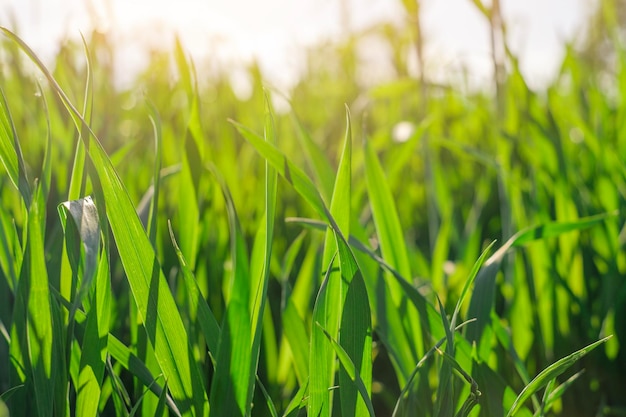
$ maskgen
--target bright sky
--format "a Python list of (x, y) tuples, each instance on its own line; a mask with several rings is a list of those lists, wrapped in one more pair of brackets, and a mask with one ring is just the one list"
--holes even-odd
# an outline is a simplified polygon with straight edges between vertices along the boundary
[[(257, 56), (267, 78), (275, 84), (287, 86), (296, 79), (303, 55), (301, 45), (343, 35), (341, 11), (343, 2), (349, 9), (349, 23), (351, 28), (362, 28), (381, 19), (400, 20), (402, 13), (401, 0), (118, 0), (0, 0), (0, 25), (18, 30), (20, 36), (42, 57), (49, 60), (54, 54), (60, 39), (67, 37), (77, 38), (96, 24), (100, 30), (107, 31), (120, 44), (118, 60), (123, 67), (118, 69), (121, 76), (131, 73), (144, 62), (145, 54), (142, 44), (170, 46), (175, 32), (179, 33), (186, 48), (196, 60), (212, 59), (226, 63), (241, 62)], [(593, 0), (501, 0), (502, 8), (509, 26), (509, 42), (521, 58), (522, 68), (531, 86), (540, 86), (552, 77), (562, 56), (563, 41), (570, 40), (579, 34)], [(485, 20), (474, 7), (471, 0), (422, 0), (423, 22), (427, 39), (426, 56), (432, 78), (458, 71), (462, 64), (468, 66), (477, 80), (488, 79), (490, 70), (488, 29)]]

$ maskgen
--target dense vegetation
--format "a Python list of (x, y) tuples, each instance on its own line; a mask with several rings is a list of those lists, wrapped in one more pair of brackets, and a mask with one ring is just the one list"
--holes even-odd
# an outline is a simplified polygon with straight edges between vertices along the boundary
[[(19, 38), (4, 28), (0, 54), (0, 375), (0, 416), (131, 415), (342, 415), (457, 416), (626, 415), (626, 354), (626, 212), (626, 52), (612, 1), (601, 2), (594, 26), (601, 28), (583, 48), (569, 46), (556, 80), (542, 92), (529, 89), (506, 42), (498, 11), (475, 1), (491, 25), (494, 42), (494, 84), (477, 91), (459, 84), (435, 85), (409, 69), (408, 52), (422, 49), (418, 3), (404, 2), (410, 18), (405, 27), (385, 25), (309, 51), (309, 68), (289, 94), (289, 111), (275, 112), (259, 68), (251, 64), (252, 95), (244, 100), (233, 92), (227, 71), (198, 72), (179, 44), (174, 51), (155, 51), (149, 66), (128, 90), (114, 89), (112, 46), (104, 35), (94, 32), (83, 45), (65, 44), (48, 70)], [(374, 87), (364, 84), (357, 46), (372, 35), (388, 43), (394, 79)]]

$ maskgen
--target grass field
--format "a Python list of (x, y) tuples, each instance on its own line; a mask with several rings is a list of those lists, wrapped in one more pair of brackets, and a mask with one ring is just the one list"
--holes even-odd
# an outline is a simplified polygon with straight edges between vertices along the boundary
[[(0, 73), (0, 416), (245, 416), (626, 416), (626, 227), (626, 47), (622, 46), (618, 23), (605, 20), (616, 13), (608, 0), (598, 15), (609, 38), (601, 44), (607, 60), (600, 62), (569, 46), (556, 80), (540, 92), (529, 89), (513, 56), (498, 35), (497, 19), (491, 19), (494, 42), (502, 42), (503, 56), (494, 53), (495, 85), (476, 92), (463, 85), (434, 85), (412, 74), (405, 59), (418, 26), (376, 28), (377, 34), (391, 46), (395, 79), (366, 89), (359, 81), (358, 34), (343, 43), (309, 50), (309, 68), (289, 95), (290, 111), (273, 111), (275, 91), (265, 90), (260, 68), (251, 64), (252, 95), (243, 101), (232, 90), (227, 71), (207, 74), (198, 71), (181, 46), (156, 54), (130, 90), (113, 89), (111, 43), (95, 32), (82, 45), (64, 44), (53, 66), (47, 68), (18, 36), (2, 27)], [(404, 138), (393, 131), (401, 122), (410, 128)], [(475, 1), (487, 19), (494, 14)], [(419, 13), (408, 0), (407, 13)]]

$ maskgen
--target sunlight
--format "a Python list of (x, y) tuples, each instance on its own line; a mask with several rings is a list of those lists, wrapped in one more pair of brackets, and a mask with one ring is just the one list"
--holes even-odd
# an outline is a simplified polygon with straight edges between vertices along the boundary
[[(151, 49), (171, 49), (175, 36), (179, 36), (185, 48), (197, 63), (216, 68), (240, 66), (256, 58), (270, 83), (287, 89), (295, 83), (302, 71), (306, 48), (327, 39), (336, 39), (353, 31), (361, 30), (381, 21), (399, 21), (404, 18), (401, 3), (382, 0), (343, 0), (305, 1), (271, 0), (263, 1), (239, 0), (226, 2), (214, 0), (183, 0), (176, 2), (165, 0), (95, 0), (88, 2), (61, 0), (25, 0), (18, 5), (0, 6), (0, 12), (7, 15), (1, 20), (10, 27), (14, 13), (20, 34), (45, 58), (54, 56), (60, 40), (68, 38), (79, 39), (80, 32), (87, 33), (93, 28), (107, 34), (118, 47), (116, 53), (119, 57), (118, 80), (122, 85), (132, 81), (133, 74), (146, 63)], [(488, 30), (484, 18), (468, 0), (423, 1), (423, 24), (427, 47), (425, 53), (430, 78), (436, 83), (457, 78), (464, 67), (479, 85), (491, 77)], [(574, 38), (586, 11), (583, 0), (554, 0), (545, 5), (539, 0), (524, 2), (502, 0), (502, 8), (508, 23), (510, 44), (520, 58), (521, 66), (531, 85), (541, 85), (552, 77), (562, 54), (563, 42)], [(365, 49), (371, 76), (380, 77), (384, 70), (376, 69), (377, 52)], [(343, 5), (347, 5), (348, 13), (342, 15)]]

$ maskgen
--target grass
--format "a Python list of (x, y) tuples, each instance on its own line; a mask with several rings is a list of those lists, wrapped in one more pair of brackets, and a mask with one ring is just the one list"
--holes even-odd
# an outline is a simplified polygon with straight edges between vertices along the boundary
[[(619, 95), (610, 95), (601, 82), (610, 70), (618, 87), (626, 80), (623, 50), (614, 42), (615, 65), (601, 72), (569, 47), (557, 80), (544, 91), (530, 91), (509, 52), (510, 73), (499, 75), (497, 101), (487, 93), (430, 85), (410, 78), (402, 60), (395, 61), (398, 77), (368, 90), (357, 83), (356, 36), (340, 47), (309, 51), (311, 63), (319, 62), (291, 92), (290, 113), (276, 113), (257, 67), (250, 67), (254, 95), (243, 101), (235, 97), (224, 73), (212, 74), (205, 85), (181, 46), (155, 57), (135, 86), (146, 94), (112, 89), (109, 67), (91, 61), (108, 44), (100, 36), (85, 40), (83, 45), (65, 46), (49, 70), (14, 33), (2, 28), (0, 167), (0, 415), (270, 415), (386, 415), (463, 416), (622, 415), (626, 407), (619, 388), (625, 384), (624, 316), (626, 302), (623, 207), (626, 190), (623, 104)], [(407, 119), (416, 127), (405, 142), (393, 142), (392, 126)], [(411, 48), (415, 45), (391, 42), (391, 48)], [(368, 99), (367, 113), (357, 104)]]

